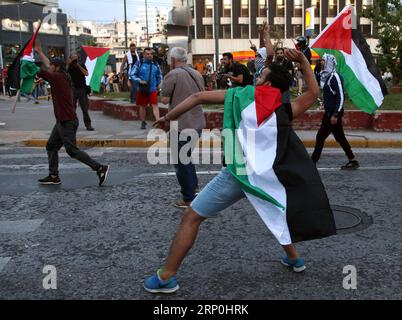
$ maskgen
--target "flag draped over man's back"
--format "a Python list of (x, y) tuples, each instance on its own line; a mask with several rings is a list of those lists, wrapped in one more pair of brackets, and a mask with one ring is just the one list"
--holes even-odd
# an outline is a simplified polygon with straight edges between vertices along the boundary
[(336, 230), (334, 219), (325, 190), (317, 170), (301, 141), (292, 129), (289, 114), (282, 102), (282, 96), (278, 89), (267, 86), (228, 89), (225, 100), (223, 135), (224, 139), (225, 161), (230, 172), (240, 183), (247, 197), (272, 233), (283, 246), (295, 242), (325, 237), (335, 234)]
[[(34, 53), (34, 46), (36, 38), (41, 26), (41, 22), (37, 28), (37, 29), (32, 37), (20, 52), (14, 60), (12, 64), (8, 70), (8, 78), (9, 84), (12, 88), (17, 89), (21, 89), (22, 93), (28, 94), (32, 93), (35, 76), (39, 70), (39, 67), (35, 64)], [(22, 85), (20, 84), (22, 79)]]
[(365, 112), (372, 114), (380, 107), (387, 92), (386, 87), (381, 77), (380, 71), (375, 63), (368, 44), (359, 30), (353, 28), (353, 22), (355, 18), (353, 5), (350, 5), (345, 7), (323, 31), (312, 42), (310, 47), (322, 57), (326, 53), (334, 55), (337, 61), (337, 70), (342, 76), (344, 80), (344, 84), (347, 94), (354, 105)]

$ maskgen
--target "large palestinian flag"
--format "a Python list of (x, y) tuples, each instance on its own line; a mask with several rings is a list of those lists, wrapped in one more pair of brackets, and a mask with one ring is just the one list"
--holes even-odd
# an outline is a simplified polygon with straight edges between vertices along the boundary
[(34, 34), (17, 56), (8, 70), (8, 81), (10, 86), (15, 89), (21, 89), (21, 93), (28, 94), (32, 93), (35, 77), (39, 70), (39, 67), (35, 64), (34, 51), (34, 46), (36, 38), (41, 26), (41, 22)]
[(228, 89), (225, 99), (223, 134), (225, 157), (225, 161), (230, 172), (240, 183), (247, 197), (272, 233), (282, 245), (329, 236), (336, 233), (335, 223), (325, 190), (317, 170), (310, 158), (304, 146), (291, 127), (290, 110), (290, 104), (283, 106), (280, 90), (267, 86)]
[(371, 53), (370, 48), (360, 31), (353, 28), (353, 22), (355, 18), (353, 5), (350, 5), (345, 7), (309, 46), (322, 57), (325, 53), (335, 55), (337, 62), (337, 70), (342, 76), (344, 80), (344, 84), (347, 94), (354, 105), (365, 112), (372, 114), (381, 106), (387, 91), (379, 70), (375, 63)]
[(87, 69), (89, 74), (86, 78), (87, 85), (90, 86), (93, 91), (99, 92), (101, 87), (101, 79), (104, 74), (105, 70), (109, 57), (110, 53), (108, 48), (103, 48), (86, 46), (82, 46), (82, 51), (81, 55), (85, 62), (85, 65)]

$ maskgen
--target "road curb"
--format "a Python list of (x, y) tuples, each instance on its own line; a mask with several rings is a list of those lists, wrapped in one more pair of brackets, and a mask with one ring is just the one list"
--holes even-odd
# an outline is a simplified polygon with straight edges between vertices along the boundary
[[(100, 147), (143, 148), (147, 148), (153, 146), (162, 148), (167, 146), (167, 142), (141, 139), (120, 139), (106, 140), (102, 139), (98, 140), (94, 139), (77, 139), (77, 145), (80, 147)], [(388, 139), (376, 140), (364, 140), (350, 139), (349, 142), (353, 148), (402, 148), (402, 140), (392, 140)], [(23, 141), (23, 145), (31, 147), (46, 147), (47, 140), (43, 139), (31, 139)], [(200, 141), (200, 147), (207, 148), (216, 147), (220, 146), (220, 140), (212, 140), (210, 141)], [(330, 148), (340, 148), (340, 145), (336, 141), (330, 140), (325, 142), (325, 147)], [(305, 146), (310, 148), (315, 146), (315, 139), (304, 139), (302, 141)]]

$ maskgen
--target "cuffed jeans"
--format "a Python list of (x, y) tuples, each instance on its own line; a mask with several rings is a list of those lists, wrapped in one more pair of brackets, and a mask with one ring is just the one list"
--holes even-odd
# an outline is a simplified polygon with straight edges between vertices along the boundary
[(76, 145), (76, 134), (78, 126), (78, 120), (67, 121), (57, 122), (52, 131), (47, 143), (46, 148), (48, 156), (49, 166), (49, 171), (50, 175), (58, 176), (58, 165), (59, 161), (58, 156), (58, 152), (64, 144), (66, 151), (69, 156), (78, 160), (92, 168), (92, 170), (96, 171), (100, 169), (101, 165), (97, 162), (92, 159), (88, 154), (80, 150)]

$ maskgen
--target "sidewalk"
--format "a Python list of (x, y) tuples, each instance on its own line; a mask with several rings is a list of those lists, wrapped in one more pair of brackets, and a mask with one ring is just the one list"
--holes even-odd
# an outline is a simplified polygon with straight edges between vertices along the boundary
[[(52, 107), (50, 103), (46, 101), (42, 101), (37, 106), (32, 102), (23, 102), (18, 103), (16, 111), (13, 115), (11, 112), (11, 100), (4, 100), (4, 97), (0, 97), (0, 122), (5, 122), (5, 126), (0, 126), (0, 145), (19, 145), (45, 147), (52, 128), (55, 122)], [(106, 116), (100, 111), (89, 111), (92, 119), (92, 124), (96, 131), (86, 131), (83, 125), (81, 109), (76, 109), (80, 120), (80, 127), (77, 133), (77, 143), (79, 146), (92, 147), (147, 147), (152, 145), (157, 141), (161, 141), (161, 146), (166, 145), (166, 138), (161, 139), (149, 134), (153, 122), (149, 121), (147, 130), (140, 130), (140, 121), (124, 121)], [(353, 148), (402, 148), (402, 133), (381, 132), (354, 130), (346, 130), (347, 137)], [(312, 131), (297, 130), (296, 132), (303, 142), (306, 147), (313, 147), (315, 143), (316, 130)], [(203, 145), (208, 146), (213, 144), (215, 146), (220, 145), (218, 141), (212, 142), (219, 137), (207, 135)], [(326, 142), (326, 147), (340, 147), (331, 135)]]

